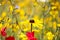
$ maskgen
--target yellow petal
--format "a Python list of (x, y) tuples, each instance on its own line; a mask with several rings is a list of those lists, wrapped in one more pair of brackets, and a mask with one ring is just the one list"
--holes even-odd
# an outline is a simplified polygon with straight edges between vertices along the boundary
[(2, 17), (4, 18), (6, 16), (6, 12), (2, 12)]
[(56, 24), (58, 23), (54, 22), (53, 23), (53, 28), (56, 29)]
[(10, 12), (14, 11), (13, 10), (13, 6), (11, 4), (9, 7)]
[(25, 12), (22, 8), (20, 11), (20, 15), (23, 16), (24, 16)]
[(0, 24), (0, 31), (2, 27), (3, 26), (1, 22)]
[(60, 27), (60, 24), (57, 24), (58, 27)]

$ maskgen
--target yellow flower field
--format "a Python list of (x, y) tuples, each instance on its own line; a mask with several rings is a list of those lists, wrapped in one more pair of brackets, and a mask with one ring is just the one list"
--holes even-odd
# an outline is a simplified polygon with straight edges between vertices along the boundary
[(0, 40), (60, 40), (60, 31), (59, 33), (60, 29), (60, 0), (0, 0)]

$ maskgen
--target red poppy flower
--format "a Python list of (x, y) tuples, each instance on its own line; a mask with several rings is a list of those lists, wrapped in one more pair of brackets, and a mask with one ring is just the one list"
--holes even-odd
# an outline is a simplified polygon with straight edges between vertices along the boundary
[(6, 36), (8, 34), (4, 31), (6, 31), (6, 27), (4, 28), (2, 28), (1, 33), (2, 36)]
[(34, 37), (34, 32), (27, 32), (27, 35), (26, 33), (28, 40), (36, 40), (38, 39)]
[(15, 40), (14, 36), (8, 36), (10, 37), (6, 37), (5, 40)]

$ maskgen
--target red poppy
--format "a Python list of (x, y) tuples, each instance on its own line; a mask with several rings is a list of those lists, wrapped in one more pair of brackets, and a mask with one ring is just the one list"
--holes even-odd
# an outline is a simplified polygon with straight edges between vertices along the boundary
[(34, 37), (34, 32), (27, 32), (27, 35), (26, 33), (28, 40), (36, 40), (38, 39)]
[(5, 40), (15, 40), (14, 36), (8, 36), (10, 37), (6, 37)]
[(6, 27), (4, 28), (2, 28), (1, 33), (2, 36), (6, 36), (8, 34), (4, 31), (6, 31)]

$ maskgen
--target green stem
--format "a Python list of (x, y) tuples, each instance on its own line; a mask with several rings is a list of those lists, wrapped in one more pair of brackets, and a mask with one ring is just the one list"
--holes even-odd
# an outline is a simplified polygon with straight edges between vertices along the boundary
[(31, 33), (32, 31), (32, 22), (31, 24)]

